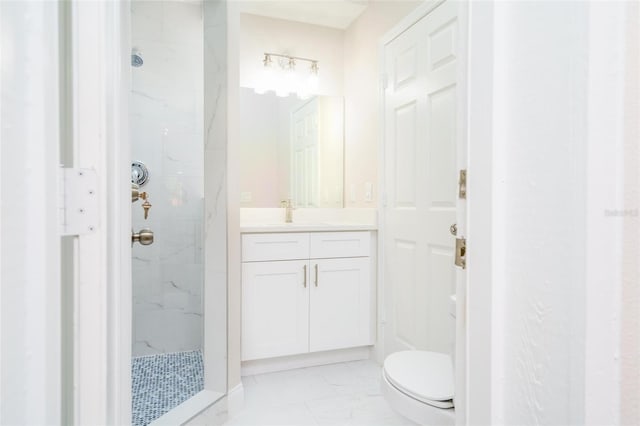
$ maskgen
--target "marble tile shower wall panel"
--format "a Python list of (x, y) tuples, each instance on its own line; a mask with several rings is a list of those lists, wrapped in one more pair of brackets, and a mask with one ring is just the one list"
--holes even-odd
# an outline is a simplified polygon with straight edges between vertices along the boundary
[(227, 388), (227, 349), (226, 344), (227, 322), (226, 302), (227, 298), (227, 104), (228, 100), (227, 49), (228, 38), (227, 25), (228, 2), (223, 0), (209, 0), (204, 3), (204, 67), (206, 71), (204, 85), (204, 100), (205, 180), (206, 184), (205, 193), (205, 286), (207, 290), (205, 309), (206, 331), (208, 335), (217, 337), (215, 343), (210, 339), (205, 340), (205, 365), (225, 366), (225, 368), (214, 368), (205, 370), (205, 382), (214, 389), (225, 392)]
[(155, 233), (155, 243), (149, 246), (133, 245), (133, 291), (134, 305), (133, 356), (202, 349), (203, 241), (204, 194), (203, 25), (202, 4), (198, 2), (156, 1), (133, 1), (132, 6), (132, 31), (133, 47), (139, 50), (145, 64), (132, 69), (131, 115), (132, 159), (143, 161), (150, 169), (150, 181), (142, 190), (148, 192), (152, 206), (148, 220), (144, 220), (140, 201), (133, 205), (133, 223), (136, 230), (149, 226)]

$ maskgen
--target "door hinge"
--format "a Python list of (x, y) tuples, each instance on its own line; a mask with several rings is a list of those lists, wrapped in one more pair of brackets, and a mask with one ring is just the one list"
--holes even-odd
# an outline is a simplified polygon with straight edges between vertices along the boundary
[(463, 237), (459, 238), (456, 238), (455, 255), (455, 265), (461, 267), (462, 269), (466, 269), (466, 239)]
[(459, 171), (459, 175), (458, 186), (459, 191), (458, 195), (459, 199), (466, 199), (467, 195), (467, 169), (463, 169)]
[(59, 177), (59, 231), (61, 236), (68, 236), (88, 234), (95, 232), (99, 225), (98, 184), (97, 173), (93, 169), (75, 168), (60, 168)]
[(381, 85), (383, 90), (386, 90), (388, 86), (388, 74), (384, 73), (385, 74), (381, 74)]

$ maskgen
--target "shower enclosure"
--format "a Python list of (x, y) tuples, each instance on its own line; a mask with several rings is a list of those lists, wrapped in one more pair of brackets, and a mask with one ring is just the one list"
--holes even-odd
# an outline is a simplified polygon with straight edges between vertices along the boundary
[[(215, 23), (224, 17), (224, 2), (134, 0), (131, 4), (131, 66), (130, 135), (132, 151), (132, 184), (138, 184), (138, 200), (132, 203), (133, 233), (139, 237), (132, 247), (133, 326), (132, 337), (132, 425), (146, 425), (163, 416), (168, 416), (185, 401), (206, 389), (223, 394), (226, 386), (225, 377), (226, 324), (224, 320), (226, 281), (226, 225), (224, 216), (216, 215), (224, 198), (218, 195), (224, 179), (225, 165), (211, 160), (216, 149), (224, 149), (223, 137), (215, 138), (216, 95), (208, 96), (215, 88), (224, 87), (213, 53), (221, 42), (216, 32), (225, 27)], [(207, 316), (205, 305), (213, 311)]]

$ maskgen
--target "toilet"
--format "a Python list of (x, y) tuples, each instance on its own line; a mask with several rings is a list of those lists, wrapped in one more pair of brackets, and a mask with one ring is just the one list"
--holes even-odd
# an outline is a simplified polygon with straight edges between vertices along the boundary
[[(405, 417), (421, 425), (455, 425), (454, 396), (454, 386), (455, 380), (452, 356), (444, 353), (414, 350), (392, 353), (385, 359), (382, 371), (382, 389), (384, 397), (394, 410)], [(455, 296), (451, 296), (452, 305), (450, 311), (450, 316), (455, 330)]]

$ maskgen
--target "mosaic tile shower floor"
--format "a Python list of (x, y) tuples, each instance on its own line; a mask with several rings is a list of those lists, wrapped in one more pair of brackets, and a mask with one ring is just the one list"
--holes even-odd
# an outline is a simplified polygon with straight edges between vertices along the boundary
[(204, 384), (202, 355), (201, 351), (182, 352), (138, 357), (132, 358), (132, 425), (137, 426), (144, 426), (166, 413), (203, 389)]

